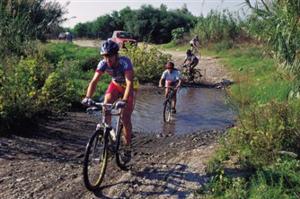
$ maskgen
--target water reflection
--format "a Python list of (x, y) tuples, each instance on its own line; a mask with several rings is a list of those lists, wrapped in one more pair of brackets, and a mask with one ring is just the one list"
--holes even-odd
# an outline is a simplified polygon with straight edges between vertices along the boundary
[(133, 126), (135, 131), (139, 131), (151, 133), (157, 133), (163, 136), (166, 136), (176, 134), (182, 134), (194, 132), (200, 130), (222, 129), (233, 124), (234, 120), (234, 114), (228, 105), (225, 104), (225, 94), (223, 90), (203, 88), (183, 88), (178, 92), (177, 109), (177, 113), (170, 124), (163, 123), (163, 102), (164, 98), (161, 89), (160, 93), (156, 88), (149, 86), (146, 87), (142, 87), (139, 91), (136, 102), (135, 110), (133, 114)]

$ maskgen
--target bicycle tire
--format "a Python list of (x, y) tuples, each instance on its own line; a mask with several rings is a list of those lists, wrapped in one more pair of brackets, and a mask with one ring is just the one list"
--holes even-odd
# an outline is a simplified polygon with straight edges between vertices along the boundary
[(200, 82), (202, 75), (199, 69), (196, 69), (194, 72), (194, 74), (193, 77), (194, 75), (193, 82), (194, 83)]
[(171, 107), (171, 100), (169, 99), (167, 99), (164, 103), (163, 116), (164, 122), (170, 122), (172, 114)]
[[(91, 191), (98, 189), (103, 180), (107, 164), (108, 152), (107, 145), (108, 147), (108, 135), (107, 133), (103, 133), (103, 130), (96, 130), (89, 140), (88, 144), (87, 144), (84, 156), (83, 167), (83, 177), (84, 183), (87, 189)], [(96, 173), (95, 178), (95, 180), (91, 175), (95, 173)], [(97, 153), (100, 148), (103, 151), (98, 154)], [(91, 164), (95, 165), (95, 169), (91, 167)], [(98, 163), (93, 164), (94, 161), (98, 161), (98, 162)], [(96, 157), (98, 157), (98, 160), (97, 159)], [(97, 156), (99, 155), (100, 157)]]
[(121, 122), (119, 130), (117, 132), (116, 154), (116, 162), (119, 168), (125, 171), (129, 170), (128, 169), (127, 164), (127, 162), (124, 162), (122, 158), (122, 155), (124, 155), (124, 151), (125, 147), (124, 140), (122, 138), (123, 125)]

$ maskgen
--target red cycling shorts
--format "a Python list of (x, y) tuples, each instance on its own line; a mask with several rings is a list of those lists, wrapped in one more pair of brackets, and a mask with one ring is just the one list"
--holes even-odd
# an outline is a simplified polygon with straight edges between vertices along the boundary
[[(105, 94), (118, 95), (121, 97), (123, 96), (125, 92), (125, 88), (124, 87), (117, 84), (113, 82), (111, 82), (108, 87)], [(132, 105), (133, 103), (133, 91), (129, 96), (127, 102), (127, 104)]]

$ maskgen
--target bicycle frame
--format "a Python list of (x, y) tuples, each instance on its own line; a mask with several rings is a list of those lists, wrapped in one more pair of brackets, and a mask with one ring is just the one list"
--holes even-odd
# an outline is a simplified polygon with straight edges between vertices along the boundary
[[(91, 107), (93, 108), (88, 108), (88, 112), (89, 110), (90, 109), (93, 111), (97, 110), (98, 107), (102, 109), (102, 114), (101, 121), (97, 124), (96, 129), (96, 131), (100, 130), (102, 128), (104, 133), (106, 133), (110, 132), (113, 128), (111, 124), (109, 124), (105, 121), (107, 115), (114, 116), (118, 117), (115, 129), (115, 132), (118, 132), (118, 130), (122, 121), (121, 118), (121, 116), (123, 109), (118, 109), (117, 112), (112, 112), (117, 110), (115, 110), (115, 104), (117, 103), (112, 104), (108, 103), (100, 103), (96, 102), (95, 105), (97, 108)], [(109, 134), (111, 138), (112, 141), (112, 138), (110, 134)]]
[[(96, 130), (90, 138), (86, 146), (83, 164), (83, 175), (84, 181), (86, 188), (92, 191), (98, 188), (103, 180), (105, 173), (109, 151), (114, 155), (116, 155), (116, 160), (117, 164), (121, 169), (126, 170), (126, 162), (121, 160), (122, 156), (120, 152), (120, 142), (122, 130), (122, 120), (121, 115), (124, 107), (118, 107), (118, 103), (116, 101), (114, 104), (102, 103), (93, 102), (91, 107), (87, 109), (88, 113), (92, 114), (96, 111), (102, 110), (102, 114), (100, 122), (96, 126)], [(114, 140), (110, 132), (113, 128), (112, 125), (106, 122), (106, 116), (108, 115), (117, 117), (117, 122), (115, 130), (115, 138)], [(101, 173), (97, 173), (98, 168)], [(96, 150), (100, 148), (101, 152)], [(94, 170), (92, 168), (97, 165)], [(94, 173), (98, 174), (93, 175)]]
[(166, 101), (171, 100), (175, 97), (175, 89), (171, 87), (168, 89), (170, 89), (168, 94), (167, 95)]

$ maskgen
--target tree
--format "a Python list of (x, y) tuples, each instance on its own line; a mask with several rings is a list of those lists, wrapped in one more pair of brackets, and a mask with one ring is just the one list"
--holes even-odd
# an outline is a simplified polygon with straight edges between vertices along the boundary
[[(183, 27), (185, 31), (189, 31), (196, 23), (196, 19), (187, 9), (186, 5), (181, 9), (172, 11), (168, 11), (166, 5), (162, 4), (161, 3), (160, 8), (155, 8), (150, 5), (144, 5), (139, 9), (133, 10), (129, 7), (127, 7), (119, 11), (120, 12), (115, 11), (110, 15), (106, 15), (98, 17), (95, 21), (90, 22), (92, 28), (85, 31), (91, 31), (85, 34), (89, 37), (100, 37), (103, 39), (109, 38), (114, 30), (125, 30), (133, 34), (138, 40), (143, 41), (158, 43), (163, 43), (171, 41), (172, 37), (171, 31), (179, 27)], [(74, 31), (78, 31), (78, 27), (76, 25)]]
[(36, 39), (44, 41), (46, 40), (46, 34), (50, 33), (54, 29), (62, 22), (65, 20), (63, 16), (66, 11), (64, 9), (59, 3), (55, 2), (49, 2), (45, 0), (38, 0), (34, 1), (30, 0), (25, 0), (11, 1), (5, 0), (0, 2), (0, 56), (4, 57), (5, 55), (14, 54), (24, 54), (24, 47), (30, 40), (34, 40)]

